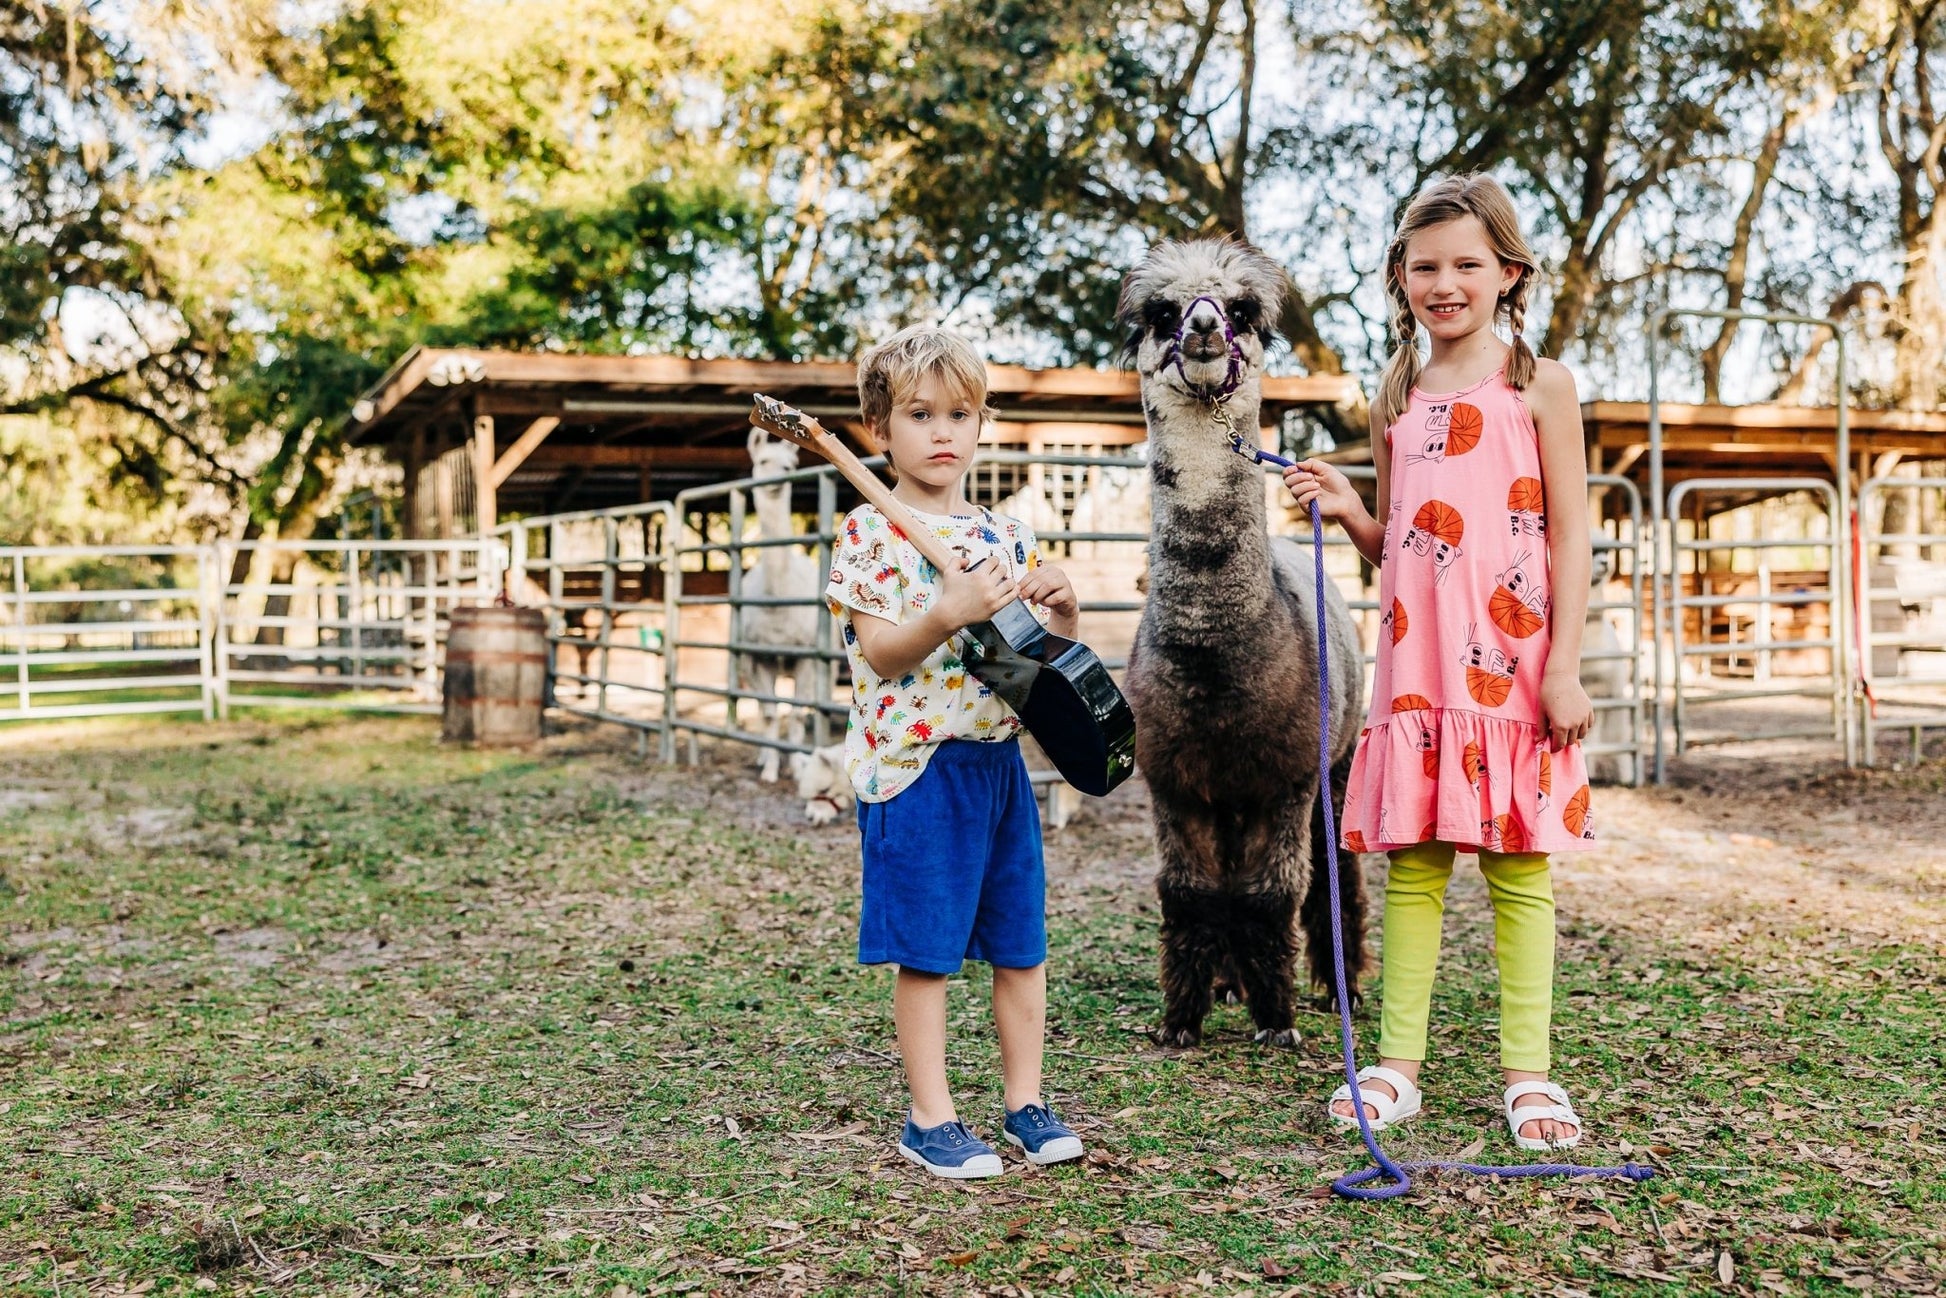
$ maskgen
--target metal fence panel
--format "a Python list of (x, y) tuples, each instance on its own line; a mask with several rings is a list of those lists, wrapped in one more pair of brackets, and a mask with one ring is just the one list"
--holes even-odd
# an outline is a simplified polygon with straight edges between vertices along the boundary
[(1946, 728), (1946, 537), (1914, 527), (1893, 532), (1886, 529), (1886, 506), (1897, 496), (1908, 502), (1910, 518), (1923, 518), (1922, 502), (1931, 497), (1946, 512), (1946, 478), (1874, 477), (1863, 484), (1858, 495), (1858, 626), (1860, 668), (1864, 697), (1861, 713), (1863, 758), (1868, 765), (1875, 761), (1878, 739), (1884, 731), (1909, 733), (1913, 761), (1921, 759), (1925, 731)]
[[(1844, 649), (1846, 630), (1839, 494), (1831, 482), (1812, 478), (1697, 478), (1681, 483), (1669, 493), (1668, 518), (1679, 519), (1686, 499), (1714, 492), (1808, 493), (1823, 503), (1828, 528), (1824, 537), (1758, 535), (1753, 538), (1706, 540), (1672, 535), (1672, 566), (1663, 583), (1674, 594), (1670, 601), (1674, 676), (1671, 700), (1676, 754), (1697, 743), (1828, 736), (1850, 748), (1849, 676)], [(1829, 727), (1781, 726), (1740, 730), (1700, 739), (1688, 733), (1691, 711), (1698, 707), (1793, 698), (1829, 699), (1831, 714)], [(1680, 593), (1684, 556), (1751, 550), (1757, 554), (1757, 592), (1709, 593), (1701, 584), (1693, 596)], [(1822, 588), (1777, 592), (1771, 588), (1769, 554), (1780, 549), (1821, 551), (1825, 583)], [(1823, 637), (1777, 640), (1771, 632), (1772, 608), (1825, 608), (1830, 631)], [(1828, 653), (1829, 671), (1798, 684), (1775, 684), (1786, 676), (1772, 670), (1773, 659), (1779, 653), (1822, 649)], [(1718, 612), (1749, 617), (1752, 639), (1742, 642), (1711, 642), (1707, 633), (1709, 615)], [(1748, 686), (1734, 685), (1708, 671), (1713, 659), (1749, 659), (1754, 677)], [(1705, 632), (1700, 644), (1685, 643), (1684, 613), (1693, 609), (1703, 615)], [(1703, 662), (1700, 671), (1687, 670), (1691, 659)]]
[(211, 638), (207, 602), (212, 560), (207, 548), (179, 546), (58, 546), (0, 548), (0, 661), (11, 669), (0, 695), (0, 720), (50, 719), (152, 713), (210, 713), (213, 705), (209, 666)]
[(668, 645), (668, 593), (671, 541), (678, 517), (672, 502), (654, 502), (635, 506), (522, 520), (501, 527), (508, 543), (515, 602), (540, 607), (547, 613), (549, 704), (571, 714), (661, 735), (664, 760), (671, 760), (664, 722), (674, 685)]
[(447, 619), (453, 606), (489, 603), (499, 591), (503, 561), (498, 543), (469, 539), (442, 541), (225, 541), (214, 547), (219, 583), (215, 609), (214, 675), (217, 710), (225, 716), (233, 706), (329, 706), (381, 711), (436, 712), (440, 708), (442, 658)]
[[(663, 716), (665, 752), (673, 755), (676, 734), (687, 735), (691, 760), (695, 760), (698, 735), (733, 739), (774, 753), (800, 752), (829, 742), (834, 728), (841, 731), (845, 705), (836, 701), (838, 666), (845, 657), (834, 641), (834, 622), (821, 596), (836, 534), (836, 470), (821, 466), (763, 478), (749, 478), (683, 491), (673, 500), (666, 572), (665, 634), (671, 676)], [(815, 589), (806, 594), (745, 596), (744, 553), (772, 549), (806, 547), (814, 550)], [(793, 493), (799, 484), (812, 484), (817, 496), (815, 531), (777, 536), (746, 537), (753, 492), (782, 488)], [(813, 608), (813, 635), (801, 642), (748, 640), (746, 614), (757, 609)], [(761, 676), (756, 660), (776, 660), (778, 670), (767, 690), (743, 681), (745, 670)], [(739, 715), (743, 703), (756, 704), (762, 729), (751, 729)], [(800, 709), (809, 723), (809, 734), (793, 734), (799, 721), (782, 710)], [(777, 676), (791, 675), (792, 695), (776, 692)], [(703, 519), (694, 542), (689, 538), (692, 513)], [(713, 515), (725, 520), (719, 535), (709, 521)]]

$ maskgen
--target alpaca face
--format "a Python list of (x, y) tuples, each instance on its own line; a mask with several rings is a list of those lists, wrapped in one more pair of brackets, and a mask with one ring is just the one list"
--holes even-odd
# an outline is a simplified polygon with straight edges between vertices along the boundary
[(752, 477), (761, 479), (778, 476), (796, 470), (799, 462), (799, 450), (795, 444), (772, 436), (759, 428), (753, 428), (747, 440), (747, 447), (752, 463)]
[[(1224, 381), (1230, 362), (1229, 341), (1225, 338), (1225, 314), (1242, 357), (1244, 382), (1249, 385), (1260, 375), (1266, 352), (1277, 340), (1275, 325), (1287, 288), (1283, 269), (1251, 244), (1228, 238), (1185, 242), (1166, 240), (1156, 245), (1125, 278), (1117, 314), (1124, 333), (1124, 358), (1134, 361), (1151, 404), (1169, 397), (1192, 400), (1187, 384), (1214, 385)], [(1182, 368), (1164, 362), (1180, 332)], [(1201, 297), (1221, 305), (1220, 314)]]

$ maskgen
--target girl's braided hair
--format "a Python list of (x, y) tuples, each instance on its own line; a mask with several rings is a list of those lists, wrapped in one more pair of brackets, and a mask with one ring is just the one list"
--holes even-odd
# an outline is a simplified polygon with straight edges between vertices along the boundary
[(1423, 364), (1417, 346), (1418, 323), (1412, 313), (1405, 285), (1406, 246), (1413, 235), (1467, 216), (1478, 218), (1499, 261), (1519, 267), (1518, 277), (1498, 301), (1495, 318), (1507, 321), (1512, 348), (1504, 370), (1510, 387), (1525, 389), (1535, 375), (1535, 355), (1523, 337), (1529, 290), (1537, 268), (1535, 257), (1521, 232), (1515, 208), (1505, 189), (1490, 176), (1471, 174), (1445, 178), (1428, 185), (1411, 201), (1386, 251), (1384, 266), (1385, 286), (1391, 309), (1395, 347), (1385, 370), (1373, 409), (1378, 427), (1387, 428), (1404, 413)]

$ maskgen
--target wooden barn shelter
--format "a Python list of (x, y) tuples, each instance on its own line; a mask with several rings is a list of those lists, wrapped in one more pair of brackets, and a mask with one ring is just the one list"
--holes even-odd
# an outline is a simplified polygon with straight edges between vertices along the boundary
[[(773, 395), (858, 438), (855, 372), (851, 363), (757, 361), (649, 356), (584, 355), (415, 347), (354, 404), (347, 430), (352, 444), (379, 448), (405, 468), (407, 526), (415, 536), (490, 532), (503, 515), (537, 515), (611, 507), (673, 496), (682, 489), (742, 476), (750, 466), (745, 444), (752, 393)], [(1011, 449), (1085, 448), (1110, 452), (1146, 438), (1137, 377), (1133, 372), (988, 366), (990, 401), (999, 414), (993, 442)], [(1290, 411), (1341, 403), (1356, 397), (1356, 381), (1344, 376), (1266, 377), (1262, 422), (1276, 428)]]
[[(1832, 407), (1755, 405), (1695, 405), (1664, 402), (1660, 406), (1665, 482), (1670, 485), (1695, 477), (1816, 477), (1835, 481), (1837, 411)], [(1847, 413), (1852, 491), (1870, 477), (1886, 475), (1903, 460), (1946, 460), (1946, 412), (1861, 409), (1853, 406)], [(1582, 405), (1590, 472), (1631, 476), (1647, 491), (1650, 409), (1647, 402), (1591, 401)]]
[[(1696, 477), (1811, 477), (1835, 481), (1837, 411), (1832, 407), (1755, 404), (1738, 406), (1662, 403), (1661, 410), (1665, 488)], [(1875, 410), (1852, 407), (1847, 412), (1852, 492), (1868, 478), (1887, 474), (1907, 460), (1946, 460), (1946, 411)], [(1646, 498), (1649, 490), (1650, 410), (1649, 403), (1595, 400), (1581, 404), (1589, 472), (1631, 477)], [(1361, 442), (1322, 457), (1338, 463), (1370, 464), (1370, 445)], [(1727, 509), (1746, 503), (1730, 494), (1711, 497), (1716, 508)]]

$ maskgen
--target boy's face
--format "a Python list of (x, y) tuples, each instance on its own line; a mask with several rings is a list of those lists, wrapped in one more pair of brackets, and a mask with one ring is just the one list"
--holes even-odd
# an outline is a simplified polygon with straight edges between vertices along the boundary
[(899, 476), (936, 489), (954, 489), (969, 468), (979, 437), (981, 425), (979, 406), (951, 390), (937, 374), (928, 374), (902, 400), (895, 402), (879, 438)]

